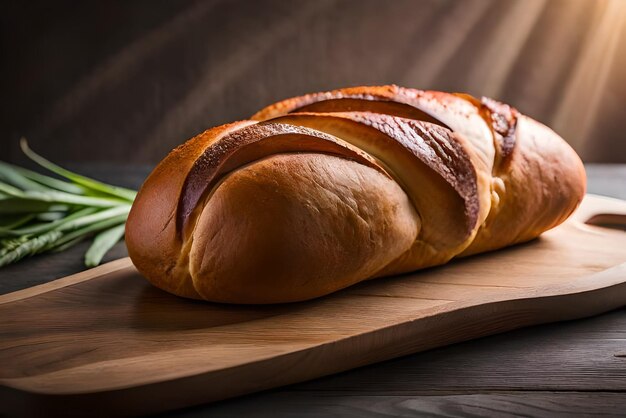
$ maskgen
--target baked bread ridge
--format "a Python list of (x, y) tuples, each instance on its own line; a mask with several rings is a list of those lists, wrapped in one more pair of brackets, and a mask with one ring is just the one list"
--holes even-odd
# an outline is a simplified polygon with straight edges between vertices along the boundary
[(155, 168), (143, 183), (131, 208), (125, 230), (125, 240), (130, 258), (141, 274), (157, 287), (180, 296), (201, 299), (191, 284), (185, 257), (181, 252), (183, 245), (176, 223), (176, 217), (181, 192), (188, 173), (197, 159), (209, 145), (231, 132), (255, 123), (251, 121), (240, 121), (210, 129), (194, 137), (171, 151)]
[[(221, 126), (205, 132), (170, 153), (146, 180), (135, 201), (126, 226), (129, 255), (140, 272), (157, 287), (180, 296), (221, 302), (242, 303), (272, 303), (308, 299), (340, 289), (371, 276), (405, 252), (415, 240), (420, 228), (420, 219), (403, 190), (370, 155), (340, 139), (308, 128), (276, 123), (259, 125), (254, 122), (240, 122), (234, 125)], [(187, 212), (184, 201), (192, 202), (196, 208)], [(210, 186), (205, 189), (196, 187), (198, 180)], [(226, 230), (230, 238), (216, 241)], [(292, 227), (279, 229), (280, 222), (286, 222)], [(211, 279), (216, 276), (228, 277), (228, 281)], [(273, 168), (281, 162), (284, 172)], [(264, 293), (258, 283), (266, 283)], [(295, 265), (288, 260), (301, 260)]]
[[(515, 108), (486, 97), (478, 99), (468, 94), (420, 90), (391, 85), (352, 87), (305, 95), (284, 100), (268, 106), (252, 116), (253, 120), (270, 120), (301, 113), (345, 112), (356, 108), (360, 111), (397, 115), (435, 123), (449, 128), (460, 138), (476, 169), (480, 209), (480, 225), (473, 241), (459, 256), (471, 255), (530, 240), (563, 222), (580, 205), (586, 189), (586, 176), (582, 162), (574, 150), (556, 133), (544, 125), (518, 112)], [(420, 268), (422, 263), (409, 258), (401, 267), (382, 271), (382, 275), (400, 273)]]
[(481, 213), (480, 193), (488, 193), (484, 185), (479, 184), (475, 166), (464, 145), (464, 140), (445, 128), (431, 123), (367, 112), (337, 112), (333, 113), (295, 113), (272, 119), (265, 123), (284, 123), (312, 128), (338, 137), (374, 156), (407, 193), (422, 221), (422, 229), (412, 248), (384, 269), (382, 274), (392, 271), (403, 272), (408, 271), (403, 260), (411, 260), (410, 270), (445, 263), (469, 245), (487, 213)]
[(274, 155), (252, 163), (228, 175), (214, 191), (197, 220), (189, 255), (190, 274), (196, 291), (205, 299), (218, 302), (253, 303), (275, 303), (306, 300), (333, 292), (371, 277), (410, 248), (419, 233), (420, 222), (409, 199), (397, 183), (377, 170), (351, 160), (332, 155), (313, 153), (289, 153)]
[(565, 220), (581, 201), (585, 190), (584, 168), (576, 153), (555, 132), (504, 104), (485, 98), (479, 100), (467, 95), (423, 91), (393, 86), (349, 88), (288, 99), (259, 111), (252, 120), (212, 128), (171, 152), (146, 180), (137, 197), (127, 223), (128, 252), (140, 272), (157, 287), (181, 296), (226, 303), (277, 303), (304, 300), (321, 296), (370, 278), (406, 272), (446, 262), (454, 257), (469, 255), (532, 239)]

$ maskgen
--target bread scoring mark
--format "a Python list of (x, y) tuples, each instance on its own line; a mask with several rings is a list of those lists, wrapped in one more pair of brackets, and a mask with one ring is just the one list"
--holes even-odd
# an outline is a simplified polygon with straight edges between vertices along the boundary
[(426, 93), (420, 90), (403, 88), (395, 85), (387, 85), (385, 86), (357, 87), (318, 93), (314, 93), (285, 100), (277, 103), (260, 111), (251, 118), (257, 120), (264, 120), (289, 113), (302, 112), (340, 112), (363, 111), (384, 114), (433, 123), (449, 129), (450, 127), (428, 109), (421, 105), (418, 99)]
[(334, 155), (350, 159), (375, 169), (388, 176), (384, 169), (368, 154), (331, 135), (308, 128), (276, 123), (251, 125), (231, 133), (210, 144), (195, 161), (185, 180), (179, 201), (177, 213), (177, 230), (182, 236), (189, 218), (203, 198), (213, 189), (223, 176), (247, 164), (271, 155), (294, 152), (314, 152)]
[(395, 140), (443, 178), (461, 197), (465, 203), (465, 209), (468, 220), (468, 227), (471, 231), (478, 220), (479, 204), (477, 190), (477, 176), (473, 165), (469, 156), (461, 144), (455, 138), (454, 133), (447, 129), (434, 124), (384, 115), (379, 115), (375, 118), (370, 117), (365, 113), (350, 113), (352, 119), (382, 132)]
[(283, 115), (307, 112), (324, 113), (351, 112), (355, 111), (382, 114), (432, 123), (443, 127), (465, 137), (471, 144), (476, 146), (475, 153), (492, 169), (496, 155), (496, 151), (500, 146), (492, 127), (491, 112), (477, 99), (470, 95), (458, 93), (453, 94), (435, 91), (429, 91), (400, 87), (393, 84), (383, 86), (368, 86), (348, 88), (318, 93), (314, 93), (281, 101), (262, 110), (252, 117), (257, 120), (266, 120)]
[(418, 160), (425, 169), (430, 171), (444, 183), (450, 187), (450, 192), (455, 194), (458, 204), (458, 213), (463, 219), (462, 228), (456, 228), (455, 241), (464, 242), (473, 234), (478, 224), (479, 206), (479, 198), (477, 194), (477, 174), (468, 154), (455, 134), (440, 126), (424, 122), (367, 112), (338, 112), (334, 113), (301, 113), (287, 114), (263, 123), (283, 123), (303, 126), (334, 135), (360, 148), (377, 159), (407, 193), (412, 202), (417, 214), (421, 217), (422, 206), (416, 198), (419, 194), (412, 186), (417, 180), (402, 173), (394, 162), (393, 155), (399, 152), (406, 152)]
[[(257, 120), (267, 120), (275, 117), (303, 114), (336, 114), (347, 113), (356, 114), (360, 112), (364, 114), (371, 113), (392, 119), (400, 118), (418, 123), (426, 122), (421, 128), (411, 128), (394, 134), (390, 131), (386, 133), (408, 148), (417, 144), (425, 145), (420, 150), (412, 149), (413, 153), (447, 181), (463, 199), (469, 223), (468, 227), (472, 229), (480, 215), (480, 199), (478, 195), (478, 175), (467, 150), (462, 145), (463, 130), (458, 133), (442, 120), (447, 113), (453, 114), (467, 122), (474, 113), (480, 121), (484, 121), (493, 134), (488, 139), (490, 148), (505, 149), (499, 154), (504, 155), (514, 146), (514, 130), (504, 140), (502, 145), (497, 141), (491, 114), (481, 102), (470, 96), (405, 88), (394, 85), (347, 88), (306, 95), (285, 100), (265, 108), (252, 117)], [(473, 113), (464, 113), (457, 102), (470, 103)], [(492, 167), (498, 152), (492, 152), (487, 163)], [(498, 122), (498, 128), (501, 132), (506, 126), (500, 121), (501, 117), (494, 116)], [(499, 110), (504, 115), (512, 115), (508, 107)], [(423, 128), (425, 125), (437, 126), (441, 131)], [(421, 131), (421, 142), (415, 138), (415, 130)], [(407, 144), (405, 136), (414, 137)]]
[(497, 148), (499, 156), (499, 163), (501, 164), (506, 162), (513, 151), (516, 142), (515, 138), (516, 134), (517, 120), (519, 113), (515, 108), (492, 99), (486, 97), (482, 97), (480, 104), (488, 110), (490, 124), (497, 140)]
[(449, 127), (439, 119), (416, 107), (405, 103), (385, 98), (377, 98), (370, 95), (356, 95), (352, 96), (315, 102), (295, 109), (288, 113), (303, 112), (325, 112), (329, 113), (336, 112), (341, 112), (362, 111), (383, 114), (428, 122), (436, 124), (449, 129)]

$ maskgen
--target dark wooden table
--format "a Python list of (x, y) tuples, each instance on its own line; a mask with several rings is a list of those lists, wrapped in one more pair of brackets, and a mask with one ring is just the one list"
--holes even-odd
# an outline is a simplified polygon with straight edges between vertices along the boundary
[[(421, 353), (309, 382), (218, 403), (172, 412), (169, 416), (199, 417), (208, 415), (216, 417), (299, 417), (332, 416), (368, 417), (408, 415), (441, 416), (495, 415), (500, 416), (573, 416), (626, 415), (626, 308), (592, 318), (525, 329)], [(64, 253), (39, 256), (0, 271), (0, 293), (6, 293), (42, 283), (83, 270), (82, 256), (88, 244), (82, 244)], [(589, 192), (626, 199), (626, 165), (588, 165)], [(138, 187), (148, 171), (148, 167), (87, 166), (73, 165), (73, 169), (108, 182), (130, 187)], [(126, 256), (124, 244), (118, 244), (104, 261)]]

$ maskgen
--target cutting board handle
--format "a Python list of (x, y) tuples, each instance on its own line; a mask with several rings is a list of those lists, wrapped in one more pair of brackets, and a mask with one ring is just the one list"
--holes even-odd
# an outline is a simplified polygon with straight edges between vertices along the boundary
[(580, 207), (575, 212), (572, 217), (576, 221), (589, 225), (597, 227), (611, 228), (621, 230), (626, 230), (626, 207), (623, 200), (616, 199), (603, 196), (589, 195), (590, 199), (584, 199)]
[(610, 213), (601, 213), (592, 216), (585, 221), (586, 224), (596, 226), (615, 229), (622, 230), (626, 231), (626, 215)]

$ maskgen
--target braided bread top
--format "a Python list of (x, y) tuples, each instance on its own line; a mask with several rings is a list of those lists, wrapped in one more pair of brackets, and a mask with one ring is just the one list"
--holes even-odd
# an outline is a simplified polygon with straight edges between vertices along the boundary
[(564, 221), (580, 203), (585, 189), (584, 169), (576, 153), (556, 133), (508, 106), (486, 98), (479, 100), (467, 95), (408, 89), (396, 86), (348, 88), (284, 100), (257, 112), (250, 121), (237, 122), (208, 130), (173, 151), (160, 163), (141, 188), (126, 225), (129, 254), (137, 267), (156, 286), (181, 296), (233, 303), (269, 303), (302, 300), (320, 296), (370, 278), (406, 272), (447, 262), (452, 258), (491, 250), (531, 239)]

